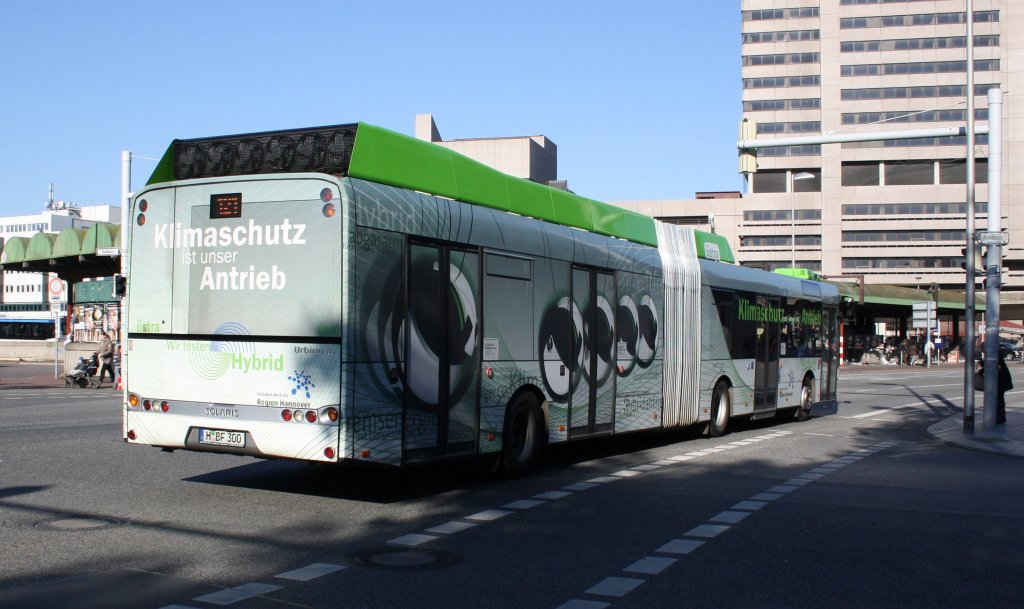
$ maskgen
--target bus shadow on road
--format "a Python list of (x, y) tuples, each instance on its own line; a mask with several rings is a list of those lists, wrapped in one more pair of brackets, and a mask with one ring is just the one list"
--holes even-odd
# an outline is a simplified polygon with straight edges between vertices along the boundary
[[(397, 503), (437, 496), (454, 491), (465, 491), (499, 485), (509, 481), (498, 469), (495, 455), (451, 459), (428, 464), (407, 466), (401, 469), (357, 464), (326, 464), (279, 460), (260, 461), (186, 478), (188, 482), (382, 504)], [(537, 468), (529, 477), (539, 477), (554, 474), (563, 469), (584, 466), (593, 461), (596, 468), (603, 470), (621, 458), (632, 463), (638, 454), (677, 444), (692, 444), (692, 451), (703, 447), (701, 441), (717, 443), (729, 441), (730, 434), (717, 438), (708, 438), (702, 425), (685, 428), (662, 431), (649, 431), (591, 438), (568, 444), (558, 444), (547, 447)], [(731, 432), (738, 433), (776, 427), (788, 420), (770, 419), (755, 421), (738, 419), (729, 423)], [(813, 411), (814, 416), (827, 416), (835, 411)]]

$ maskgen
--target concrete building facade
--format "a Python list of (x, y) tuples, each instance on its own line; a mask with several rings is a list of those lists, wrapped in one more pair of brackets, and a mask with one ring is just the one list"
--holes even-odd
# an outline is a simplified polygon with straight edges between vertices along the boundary
[[(794, 264), (832, 277), (862, 275), (866, 283), (963, 289), (966, 281), (961, 264), (966, 238), (966, 136), (762, 149), (743, 198), (713, 192), (689, 201), (619, 201), (624, 207), (673, 221), (711, 225), (730, 240), (741, 263), (773, 270)], [(964, 0), (741, 0), (742, 117), (758, 122), (757, 139), (848, 132), (879, 132), (965, 125), (966, 119), (966, 17)], [(1024, 86), (1024, 3), (1005, 0), (974, 0), (975, 118), (978, 124), (988, 124), (987, 91), (994, 86), (1003, 89), (1002, 227), (1009, 235), (1009, 246), (1004, 248), (1002, 302), (1020, 311), (1024, 301), (1024, 174), (1019, 169), (1024, 159), (1024, 105), (1014, 93)], [(976, 137), (976, 230), (986, 229), (988, 137)]]
[[(828, 276), (863, 275), (867, 282), (915, 286), (924, 285), (963, 289), (965, 279), (960, 264), (966, 237), (966, 137), (939, 137), (764, 149), (758, 155), (758, 171), (750, 177), (741, 209), (736, 209), (734, 241), (743, 263), (775, 268), (792, 264), (817, 270)], [(966, 17), (964, 0), (742, 0), (742, 116), (758, 122), (758, 139), (823, 133), (888, 131), (964, 125), (966, 120)], [(994, 86), (1013, 93), (1024, 81), (1024, 3), (1002, 0), (974, 0), (974, 44), (975, 120), (988, 123), (987, 91)], [(1024, 177), (1016, 169), (1024, 159), (1024, 107), (1013, 94), (1003, 97), (1002, 227), (1009, 232), (1010, 244), (1004, 251), (1004, 278), (1006, 290), (1024, 294)], [(984, 230), (987, 217), (987, 136), (976, 137), (976, 228)]]

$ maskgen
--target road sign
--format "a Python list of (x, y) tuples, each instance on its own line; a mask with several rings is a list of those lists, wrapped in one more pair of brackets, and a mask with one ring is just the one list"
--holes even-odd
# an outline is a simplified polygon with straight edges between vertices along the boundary
[(120, 250), (116, 247), (105, 247), (101, 248), (96, 248), (96, 256), (117, 257), (120, 255)]
[(64, 300), (64, 282), (60, 279), (55, 277), (50, 279), (48, 284), (49, 300), (52, 302), (59, 302)]
[(1008, 234), (1001, 231), (978, 231), (976, 239), (977, 243), (984, 245), (1008, 245)]

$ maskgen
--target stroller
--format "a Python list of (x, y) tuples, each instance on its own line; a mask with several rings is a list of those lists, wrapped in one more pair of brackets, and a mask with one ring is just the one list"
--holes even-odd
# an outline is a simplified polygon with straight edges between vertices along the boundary
[(65, 377), (65, 387), (76, 386), (81, 388), (90, 387), (95, 388), (99, 386), (99, 379), (96, 375), (99, 368), (98, 353), (93, 353), (90, 358), (80, 357), (78, 363)]

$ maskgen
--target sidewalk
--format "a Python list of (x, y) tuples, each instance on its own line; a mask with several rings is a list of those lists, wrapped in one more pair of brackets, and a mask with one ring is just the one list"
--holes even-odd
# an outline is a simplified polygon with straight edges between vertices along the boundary
[(975, 410), (975, 430), (973, 434), (963, 432), (963, 414), (958, 414), (947, 418), (930, 426), (928, 430), (929, 434), (941, 441), (964, 448), (1009, 456), (1024, 457), (1024, 414), (1015, 408), (1007, 406), (1007, 423), (988, 428), (984, 426), (983, 410), (979, 408)]
[(59, 378), (54, 379), (54, 362), (26, 362), (9, 360), (0, 362), (0, 390), (10, 389), (65, 387), (64, 381), (63, 366), (57, 366)]

